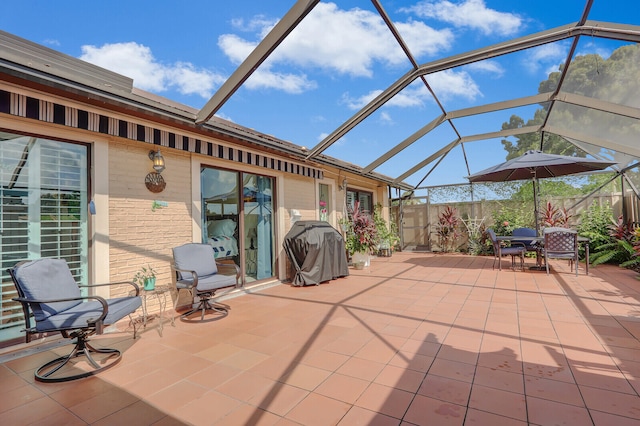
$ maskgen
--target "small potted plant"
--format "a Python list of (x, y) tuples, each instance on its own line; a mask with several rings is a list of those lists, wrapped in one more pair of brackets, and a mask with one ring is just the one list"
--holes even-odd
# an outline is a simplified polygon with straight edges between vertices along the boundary
[(156, 272), (150, 264), (146, 267), (142, 267), (134, 276), (133, 281), (134, 283), (148, 291), (155, 289)]

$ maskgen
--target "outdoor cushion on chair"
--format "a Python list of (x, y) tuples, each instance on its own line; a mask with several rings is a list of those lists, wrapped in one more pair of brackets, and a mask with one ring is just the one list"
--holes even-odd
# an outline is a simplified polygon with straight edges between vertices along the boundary
[(213, 247), (208, 244), (194, 243), (188, 243), (173, 249), (172, 278), (178, 291), (183, 290), (190, 290), (192, 298), (199, 297), (200, 301), (197, 307), (181, 315), (184, 320), (197, 311), (201, 311), (201, 320), (204, 320), (205, 311), (210, 310), (225, 316), (228, 312), (227, 306), (210, 302), (217, 290), (228, 287), (237, 287), (239, 283), (239, 269), (237, 265), (225, 263), (216, 263)]
[(525, 249), (524, 245), (516, 244), (507, 247), (503, 247), (496, 235), (493, 229), (487, 229), (487, 233), (492, 241), (494, 254), (494, 259), (493, 263), (492, 268), (495, 268), (495, 263), (497, 259), (499, 268), (501, 271), (501, 260), (502, 256), (510, 255), (512, 258), (512, 268), (516, 269), (515, 268), (515, 259), (517, 256), (520, 260), (520, 268), (523, 269), (524, 267), (524, 257)]
[[(76, 283), (65, 260), (44, 258), (19, 263), (8, 270), (16, 287), (19, 297), (12, 299), (22, 304), (25, 317), (26, 330), (26, 341), (30, 342), (32, 334), (42, 333), (59, 332), (66, 338), (76, 338), (75, 346), (69, 355), (61, 357), (47, 363), (36, 370), (35, 376), (38, 381), (56, 382), (72, 380), (92, 375), (116, 364), (122, 358), (118, 349), (98, 349), (88, 343), (89, 335), (102, 334), (104, 327), (113, 324), (134, 312), (141, 306), (141, 300), (138, 294), (138, 287), (133, 283), (116, 283), (100, 285), (128, 284), (135, 288), (135, 296), (106, 299), (94, 295), (82, 296), (80, 287), (98, 287), (98, 285), (83, 286)], [(84, 355), (91, 368), (85, 371), (74, 368), (70, 361)], [(108, 354), (105, 358), (98, 361), (94, 360), (94, 354)], [(36, 325), (31, 327), (31, 311)], [(136, 334), (134, 323), (134, 339)], [(70, 368), (64, 370), (65, 365)]]
[(538, 246), (536, 238), (537, 234), (535, 229), (522, 227), (523, 228), (515, 228), (512, 232), (512, 236), (517, 237), (532, 237), (530, 238), (515, 239), (511, 242), (524, 245), (527, 252), (538, 252)]

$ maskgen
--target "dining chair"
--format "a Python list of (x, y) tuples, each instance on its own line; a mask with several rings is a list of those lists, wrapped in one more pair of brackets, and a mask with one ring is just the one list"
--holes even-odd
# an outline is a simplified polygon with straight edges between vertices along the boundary
[(494, 230), (490, 228), (486, 231), (489, 236), (493, 244), (494, 258), (492, 269), (495, 269), (496, 260), (498, 261), (499, 269), (501, 271), (501, 258), (504, 256), (511, 256), (512, 260), (512, 268), (515, 268), (515, 258), (519, 256), (520, 262), (520, 269), (524, 270), (524, 254), (526, 250), (523, 244), (516, 243), (509, 246), (503, 247), (500, 241), (499, 242)]
[(549, 274), (549, 259), (564, 259), (569, 260), (571, 268), (575, 265), (576, 277), (578, 274), (578, 262), (579, 258), (578, 241), (578, 235), (576, 230), (558, 227), (550, 227), (544, 229), (544, 242), (543, 251), (547, 274)]

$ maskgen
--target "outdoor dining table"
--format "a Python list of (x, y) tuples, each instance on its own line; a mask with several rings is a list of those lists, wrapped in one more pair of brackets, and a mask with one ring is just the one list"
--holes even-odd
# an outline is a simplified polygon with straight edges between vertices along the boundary
[[(497, 241), (527, 241), (536, 242), (538, 249), (536, 252), (536, 265), (535, 269), (539, 268), (544, 269), (545, 265), (543, 262), (542, 249), (544, 242), (544, 236), (528, 237), (508, 235), (509, 236), (497, 236)], [(578, 235), (578, 243), (583, 245), (585, 249), (585, 272), (587, 276), (589, 272), (589, 238)]]

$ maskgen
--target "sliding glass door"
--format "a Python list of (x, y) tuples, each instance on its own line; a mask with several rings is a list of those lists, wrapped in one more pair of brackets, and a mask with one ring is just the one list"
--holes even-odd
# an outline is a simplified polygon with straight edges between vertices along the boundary
[(273, 195), (274, 179), (266, 176), (208, 167), (201, 167), (201, 188), (203, 212), (203, 241), (212, 245), (217, 259), (221, 261), (233, 262), (243, 268), (245, 283), (271, 277), (275, 274)]
[[(243, 204), (245, 235), (245, 246), (247, 272), (247, 276), (258, 280), (274, 276), (274, 219), (272, 198), (273, 194), (273, 178), (252, 174), (243, 174)], [(250, 245), (246, 245), (247, 240)]]

